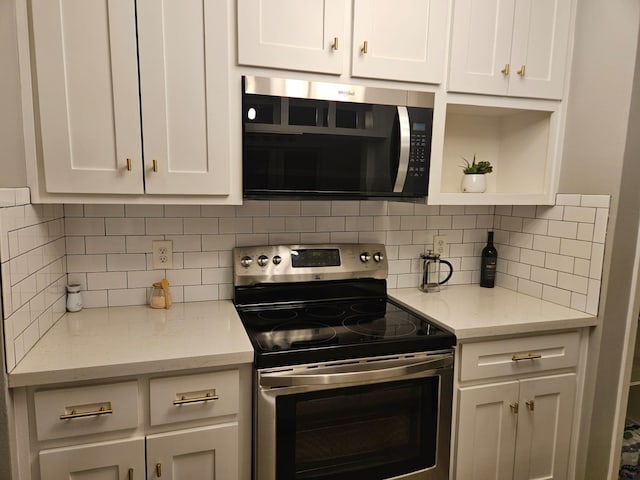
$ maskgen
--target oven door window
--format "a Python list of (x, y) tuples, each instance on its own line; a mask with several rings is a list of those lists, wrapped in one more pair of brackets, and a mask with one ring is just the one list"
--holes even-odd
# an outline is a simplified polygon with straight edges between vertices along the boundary
[(362, 478), (373, 480), (393, 477), (435, 466), (438, 410), (439, 376), (414, 380), (361, 386), (279, 396), (276, 402), (276, 435), (277, 439), (276, 476), (279, 480), (308, 479), (321, 480), (336, 480)]

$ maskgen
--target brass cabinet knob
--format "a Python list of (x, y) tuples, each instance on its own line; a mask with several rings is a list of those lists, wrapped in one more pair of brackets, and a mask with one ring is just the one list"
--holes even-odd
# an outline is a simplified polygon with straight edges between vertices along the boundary
[(363, 46), (361, 48), (361, 53), (363, 54), (367, 54), (368, 52), (368, 41), (364, 41), (363, 44)]
[(525, 75), (526, 68), (523, 64), (519, 70), (517, 70), (517, 74), (522, 77), (526, 76)]
[(338, 37), (334, 37), (331, 47), (334, 50), (338, 50)]
[(510, 71), (510, 64), (507, 63), (501, 71), (502, 74), (506, 76), (507, 75), (509, 75)]
[(126, 167), (127, 171), (132, 171), (132, 160), (129, 158), (127, 158), (126, 161)]

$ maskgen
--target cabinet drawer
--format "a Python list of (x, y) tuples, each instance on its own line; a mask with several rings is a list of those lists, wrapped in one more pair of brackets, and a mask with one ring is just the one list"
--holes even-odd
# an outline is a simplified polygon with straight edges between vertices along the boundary
[(152, 379), (150, 383), (150, 425), (156, 425), (235, 414), (238, 412), (239, 391), (239, 373), (237, 369), (217, 372)]
[(563, 333), (524, 337), (465, 344), (461, 346), (460, 363), (460, 380), (464, 381), (510, 375), (527, 374), (554, 369), (575, 367), (578, 361), (579, 339), (579, 331)]
[(118, 430), (138, 427), (138, 392), (137, 381), (112, 384), (39, 391), (34, 394), (37, 435), (39, 440), (43, 440)]

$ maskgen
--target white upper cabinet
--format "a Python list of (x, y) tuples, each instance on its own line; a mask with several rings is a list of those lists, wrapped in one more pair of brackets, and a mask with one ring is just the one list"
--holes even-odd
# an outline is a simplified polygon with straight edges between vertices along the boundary
[(205, 0), (182, 0), (178, 2), (160, 2), (156, 0), (138, 0), (139, 55), (146, 194), (228, 194), (230, 189), (229, 174), (229, 107), (228, 98), (229, 84), (225, 69), (228, 64), (227, 45), (227, 16), (224, 2)]
[(40, 116), (41, 139), (47, 190), (51, 192), (78, 193), (143, 193), (141, 133), (137, 67), (135, 8), (134, 2), (103, 2), (33, 0), (32, 8), (36, 87)]
[(442, 83), (449, 9), (449, 0), (397, 0), (393, 2), (386, 0), (354, 0), (354, 9), (352, 61), (352, 76), (428, 83)]
[(343, 53), (347, 48), (345, 22), (346, 5), (344, 0), (238, 0), (238, 58), (240, 64), (297, 70), (338, 74), (342, 71)]
[(555, 99), (562, 98), (571, 24), (571, 1), (563, 0), (457, 0), (454, 7), (449, 80), (449, 91)]
[(227, 2), (204, 0), (185, 0), (178, 3), (147, 0), (132, 1), (34, 0), (31, 5), (36, 88), (35, 97), (39, 112), (45, 187), (47, 193), (225, 195), (230, 194), (228, 39)]
[(238, 0), (238, 60), (239, 64), (341, 75), (349, 72), (347, 52), (351, 51), (351, 76), (426, 83), (442, 83), (448, 25), (450, 0), (353, 0), (353, 25), (348, 22), (350, 2), (343, 0), (308, 0), (304, 2), (293, 0)]

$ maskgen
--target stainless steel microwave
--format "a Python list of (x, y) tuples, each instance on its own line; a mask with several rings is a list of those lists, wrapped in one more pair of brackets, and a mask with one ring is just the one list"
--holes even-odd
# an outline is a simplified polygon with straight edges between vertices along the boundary
[(430, 164), (433, 111), (433, 93), (366, 87), (354, 85), (247, 76), (243, 80), (243, 191), (246, 198), (415, 198), (426, 197)]

